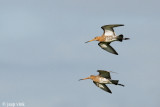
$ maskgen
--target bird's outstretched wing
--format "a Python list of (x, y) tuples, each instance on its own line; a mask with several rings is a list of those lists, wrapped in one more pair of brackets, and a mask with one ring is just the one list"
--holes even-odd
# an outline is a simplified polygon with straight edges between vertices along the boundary
[(111, 25), (105, 25), (100, 28), (102, 28), (104, 32), (103, 35), (108, 36), (116, 36), (113, 28), (116, 27), (121, 26), (125, 26), (122, 24), (113, 24)]
[(104, 84), (101, 84), (93, 81), (94, 84), (98, 87), (107, 92), (112, 93), (110, 89)]
[(107, 79), (111, 79), (110, 72), (112, 71), (99, 70), (96, 71), (99, 72), (99, 76), (102, 77), (106, 78)]
[(99, 42), (98, 45), (103, 49), (113, 54), (117, 55), (119, 54), (115, 51), (116, 50), (109, 45), (111, 43)]

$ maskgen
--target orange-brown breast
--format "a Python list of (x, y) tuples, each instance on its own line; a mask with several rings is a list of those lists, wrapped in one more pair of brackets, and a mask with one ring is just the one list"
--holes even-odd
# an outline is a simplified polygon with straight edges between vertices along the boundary
[(106, 40), (106, 36), (103, 36), (103, 35), (99, 37), (98, 40), (98, 41), (103, 42)]
[(91, 79), (96, 82), (100, 82), (99, 81), (100, 76), (92, 76)]

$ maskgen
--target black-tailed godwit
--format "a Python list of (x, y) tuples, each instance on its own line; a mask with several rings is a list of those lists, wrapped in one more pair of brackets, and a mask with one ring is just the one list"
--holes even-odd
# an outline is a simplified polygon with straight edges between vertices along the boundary
[(85, 42), (86, 43), (93, 41), (99, 41), (98, 45), (103, 49), (113, 54), (118, 55), (118, 54), (115, 50), (115, 49), (110, 46), (110, 43), (114, 41), (118, 41), (122, 42), (123, 40), (127, 40), (130, 38), (124, 38), (122, 34), (117, 36), (115, 33), (113, 28), (115, 27), (124, 26), (123, 24), (113, 24), (111, 25), (105, 25), (101, 27), (103, 29), (104, 33), (103, 32), (102, 36), (98, 36), (93, 39), (89, 41)]
[(99, 70), (96, 71), (99, 72), (99, 75), (96, 76), (92, 75), (89, 77), (82, 79), (79, 80), (84, 80), (89, 79), (93, 80), (93, 83), (98, 87), (107, 92), (112, 93), (111, 90), (104, 84), (111, 84), (123, 86), (125, 85), (117, 83), (120, 81), (118, 80), (112, 80), (110, 74), (111, 71)]

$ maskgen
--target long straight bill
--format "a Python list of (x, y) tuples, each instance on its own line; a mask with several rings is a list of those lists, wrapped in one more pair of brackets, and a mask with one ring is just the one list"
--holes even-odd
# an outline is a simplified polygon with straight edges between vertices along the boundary
[(90, 79), (90, 77), (86, 77), (88, 78), (79, 79), (79, 81), (82, 80)]

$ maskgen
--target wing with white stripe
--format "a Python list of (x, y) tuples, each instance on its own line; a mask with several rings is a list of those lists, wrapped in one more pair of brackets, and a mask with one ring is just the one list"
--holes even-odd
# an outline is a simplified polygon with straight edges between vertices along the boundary
[(103, 29), (105, 37), (106, 36), (116, 36), (113, 28), (115, 27), (124, 26), (123, 24), (113, 24), (111, 25), (105, 25), (101, 27)]
[(112, 93), (110, 89), (104, 84), (101, 84), (93, 81), (94, 84), (98, 87), (107, 92)]
[(101, 70), (97, 70), (98, 73), (99, 71), (99, 76), (103, 77), (107, 79), (111, 79), (110, 72), (110, 71)]
[(113, 48), (108, 44), (110, 43), (100, 42), (97, 44), (103, 49), (113, 54), (118, 55), (118, 53), (113, 49), (115, 48)]

